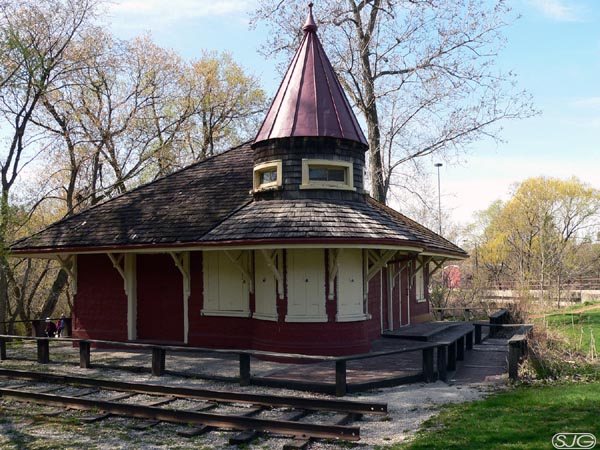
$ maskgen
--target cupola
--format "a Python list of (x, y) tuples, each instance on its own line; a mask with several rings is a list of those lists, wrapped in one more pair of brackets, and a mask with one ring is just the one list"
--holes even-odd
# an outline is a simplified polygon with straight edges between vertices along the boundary
[(368, 147), (367, 142), (349, 102), (317, 35), (317, 26), (313, 17), (311, 3), (306, 21), (303, 27), (304, 36), (300, 46), (295, 54), (252, 146), (254, 150), (254, 193), (256, 199), (283, 198), (317, 198), (362, 199), (363, 185), (364, 153)]

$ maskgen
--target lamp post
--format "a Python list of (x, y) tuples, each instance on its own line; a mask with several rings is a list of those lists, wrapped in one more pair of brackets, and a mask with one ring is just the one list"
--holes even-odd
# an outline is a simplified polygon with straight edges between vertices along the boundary
[(442, 233), (442, 226), (441, 205), (441, 199), (440, 178), (440, 168), (444, 165), (441, 163), (435, 163), (434, 166), (437, 167), (438, 185), (438, 215), (439, 235), (443, 234)]

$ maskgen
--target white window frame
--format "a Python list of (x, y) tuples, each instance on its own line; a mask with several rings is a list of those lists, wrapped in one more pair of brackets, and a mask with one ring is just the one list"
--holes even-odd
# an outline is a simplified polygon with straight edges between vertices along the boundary
[[(345, 161), (336, 160), (314, 159), (302, 159), (302, 184), (300, 185), (300, 189), (324, 189), (347, 190), (356, 191), (353, 180), (353, 163)], [(310, 168), (339, 169), (345, 169), (345, 182), (331, 181), (311, 181), (309, 175)]]
[[(282, 160), (275, 160), (255, 165), (253, 172), (253, 188), (254, 192), (273, 189), (279, 189), (282, 185)], [(273, 171), (274, 168), (277, 174), (276, 181), (267, 183), (261, 184), (260, 179), (262, 173)]]

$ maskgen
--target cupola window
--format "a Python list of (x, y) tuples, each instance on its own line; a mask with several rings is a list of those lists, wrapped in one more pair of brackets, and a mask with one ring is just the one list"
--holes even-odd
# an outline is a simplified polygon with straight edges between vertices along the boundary
[(260, 164), (254, 167), (253, 187), (254, 191), (278, 188), (282, 185), (282, 163), (280, 159), (276, 161), (272, 161)]
[(302, 180), (301, 189), (330, 189), (355, 190), (353, 183), (353, 164), (345, 161), (309, 159), (302, 159)]

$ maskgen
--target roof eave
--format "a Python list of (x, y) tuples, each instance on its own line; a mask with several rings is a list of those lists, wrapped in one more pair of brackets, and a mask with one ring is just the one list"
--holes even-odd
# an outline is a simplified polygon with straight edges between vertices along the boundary
[(407, 241), (400, 241), (393, 239), (367, 239), (337, 238), (305, 238), (301, 239), (271, 239), (241, 240), (206, 242), (195, 242), (163, 244), (137, 244), (116, 246), (112, 245), (71, 247), (59, 247), (31, 249), (20, 249), (12, 250), (9, 256), (23, 258), (51, 258), (58, 255), (73, 254), (118, 253), (159, 253), (177, 251), (191, 251), (214, 250), (220, 248), (266, 249), (281, 248), (347, 248), (352, 247), (369, 249), (381, 249), (414, 252), (427, 256), (438, 257), (460, 260), (468, 258), (468, 254), (428, 247), (419, 242)]

